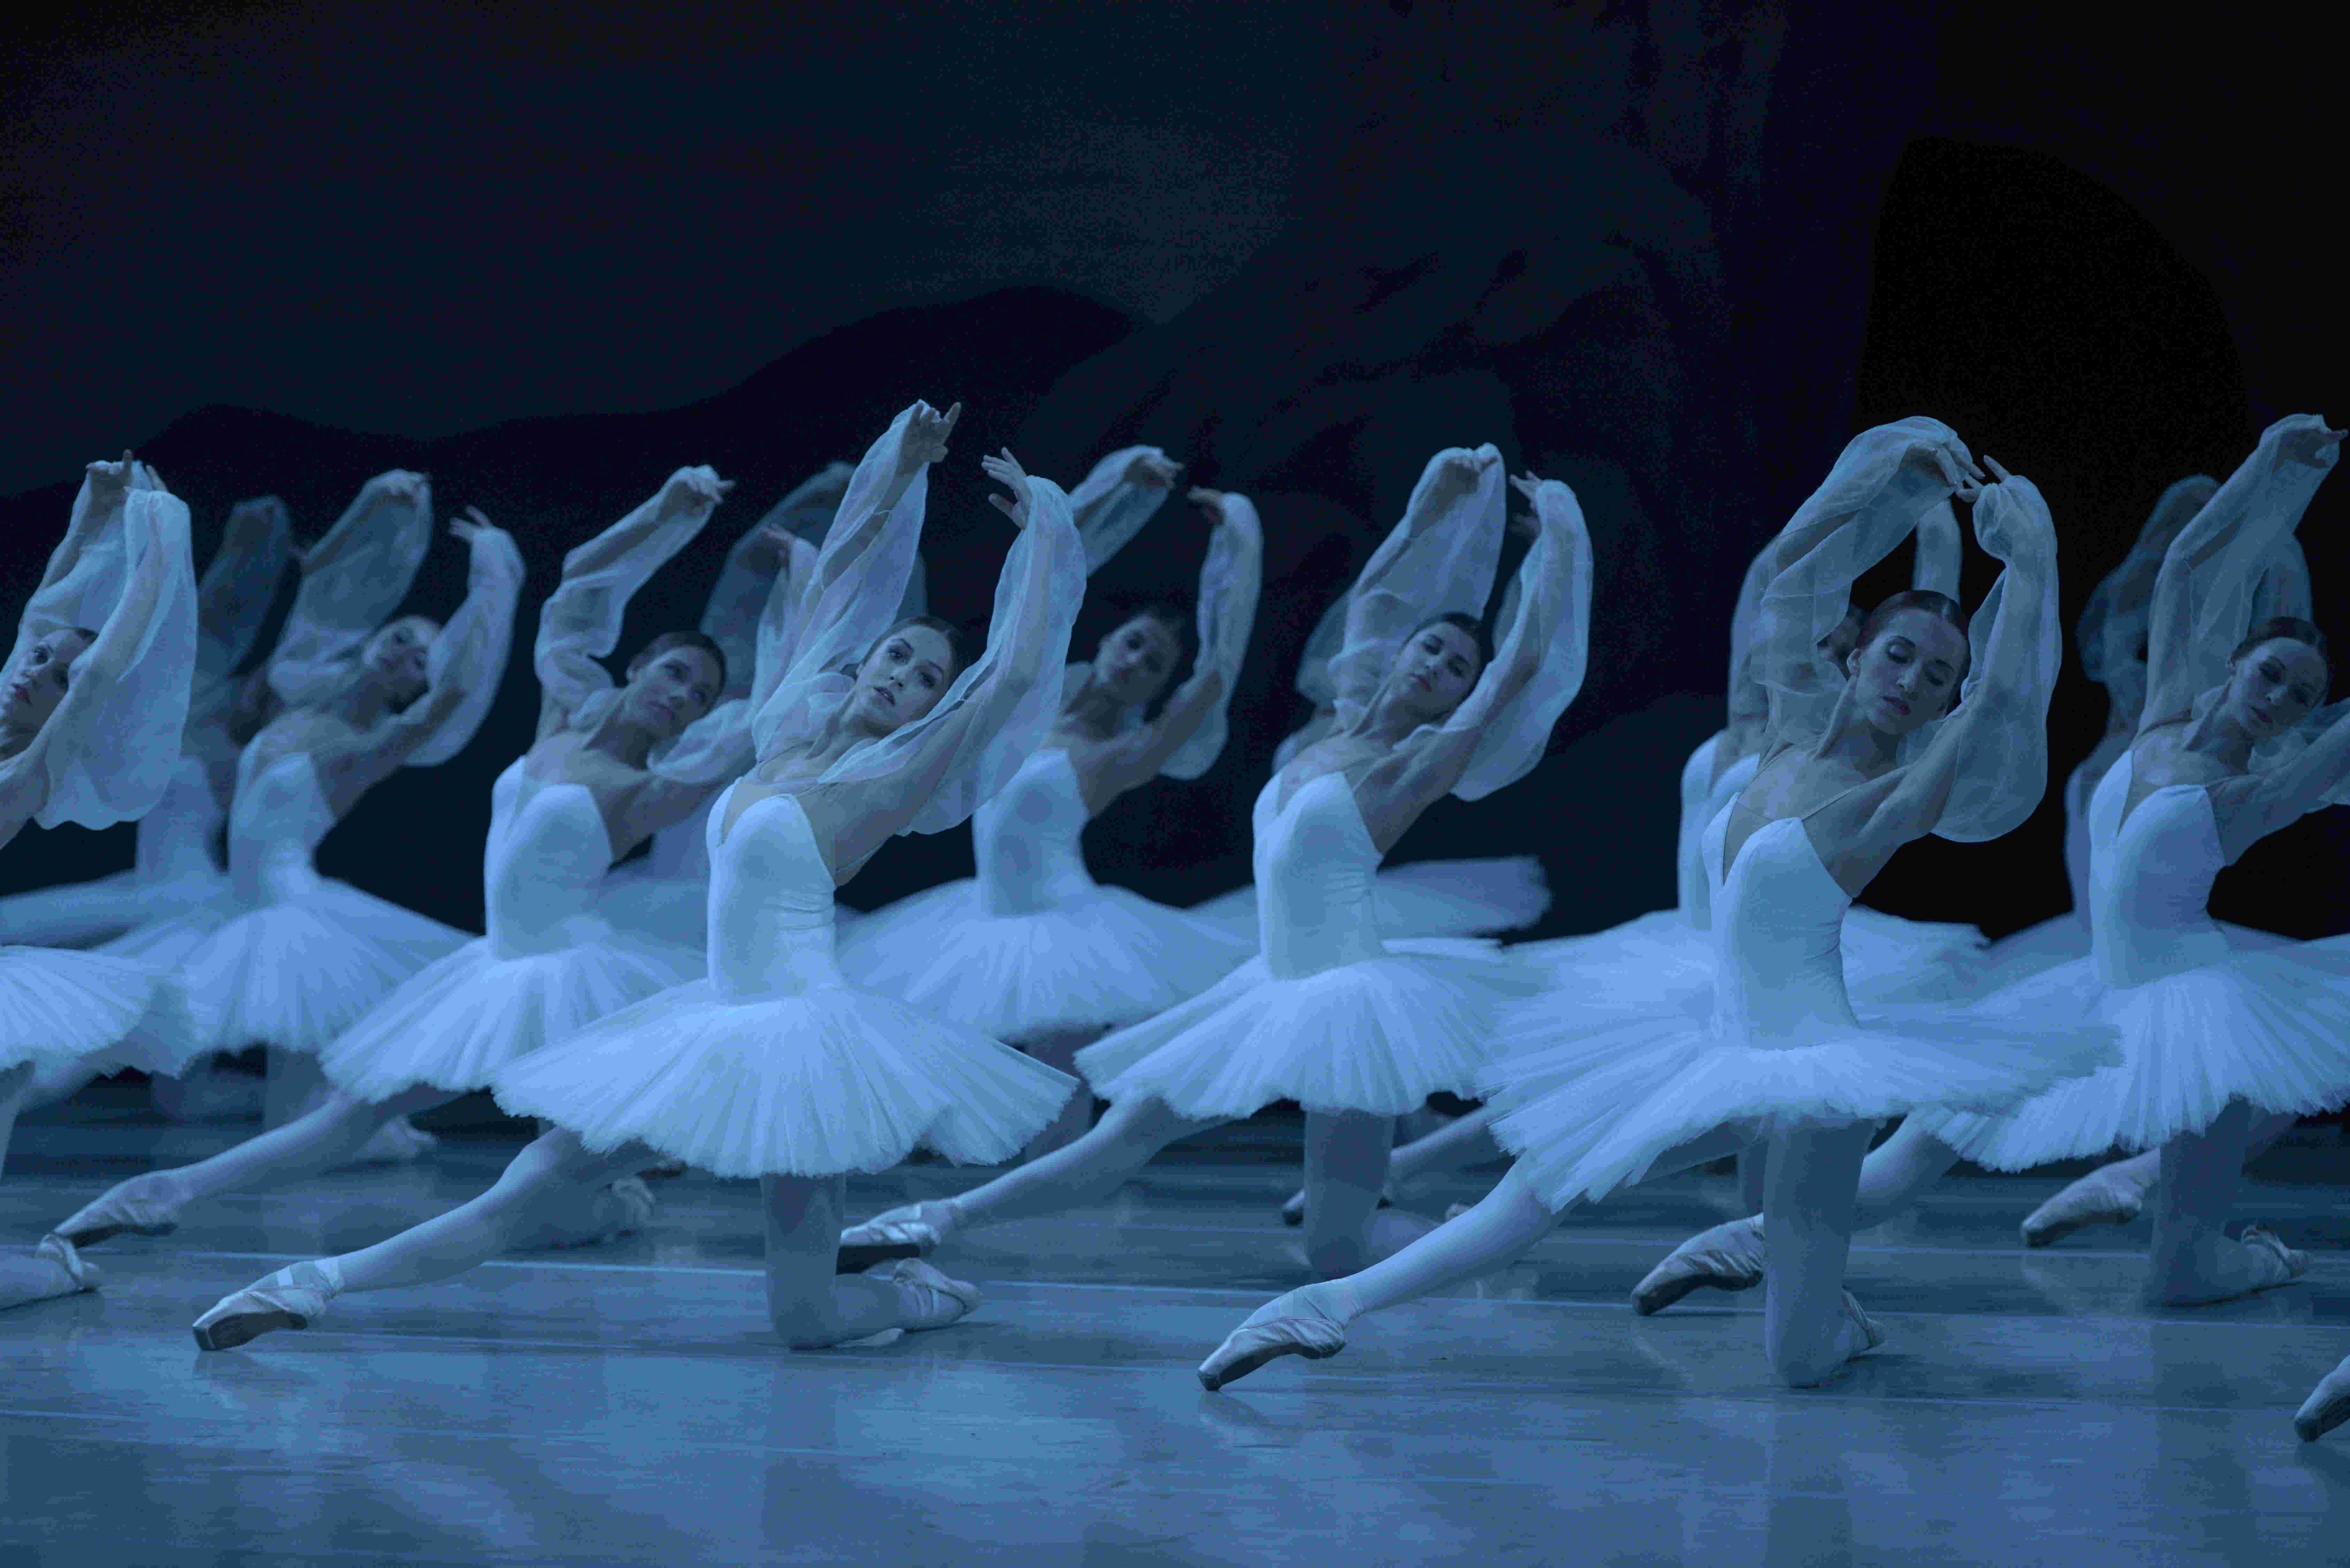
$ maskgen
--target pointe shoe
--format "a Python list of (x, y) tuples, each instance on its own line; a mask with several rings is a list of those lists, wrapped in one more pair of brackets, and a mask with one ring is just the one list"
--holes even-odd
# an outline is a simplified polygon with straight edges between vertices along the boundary
[(2247, 1227), (2240, 1238), (2242, 1244), (2261, 1261), (2262, 1278), (2252, 1288), (2257, 1291), (2289, 1282), (2305, 1273), (2309, 1266), (2309, 1258), (2305, 1252), (2287, 1247), (2274, 1233), (2264, 1226)]
[(1698, 1289), (1706, 1287), (1732, 1292), (1748, 1289), (1762, 1282), (1766, 1262), (1761, 1217), (1752, 1216), (1711, 1228), (1682, 1243), (1643, 1279), (1631, 1293), (1637, 1314), (1650, 1316)]
[(976, 1285), (950, 1278), (933, 1267), (917, 1259), (899, 1259), (874, 1270), (871, 1277), (895, 1284), (908, 1316), (900, 1326), (907, 1332), (922, 1332), (942, 1328), (969, 1316), (982, 1303), (982, 1295)]
[(99, 1270), (82, 1261), (68, 1242), (52, 1233), (26, 1253), (0, 1253), (0, 1310), (60, 1299), (96, 1289), (102, 1281)]
[[(1293, 1195), (1284, 1205), (1281, 1210), (1281, 1218), (1284, 1225), (1292, 1228), (1303, 1227), (1305, 1215), (1305, 1194), (1301, 1190)], [(1382, 1210), (1394, 1207), (1394, 1201), (1391, 1196), (1383, 1193), (1377, 1207)]]
[(1310, 1359), (1326, 1359), (1337, 1354), (1346, 1345), (1345, 1325), (1325, 1314), (1302, 1290), (1275, 1298), (1235, 1329), (1196, 1371), (1202, 1387), (1214, 1393), (1282, 1355), (1295, 1355)]
[(2145, 1197), (2116, 1185), (2101, 1169), (2075, 1180), (2026, 1218), (2019, 1228), (2022, 1241), (2029, 1248), (2044, 1248), (2079, 1231), (2095, 1225), (2126, 1225), (2141, 1214)]
[(934, 1251), (957, 1226), (951, 1202), (929, 1201), (893, 1209), (841, 1233), (836, 1264), (836, 1273), (864, 1272), (882, 1262), (919, 1258)]
[(438, 1137), (413, 1127), (405, 1117), (390, 1120), (379, 1128), (349, 1160), (338, 1168), (356, 1168), (379, 1166), (394, 1166), (415, 1162), (439, 1145)]
[(66, 1293), (79, 1293), (96, 1291), (103, 1282), (102, 1272), (96, 1266), (82, 1260), (72, 1243), (60, 1235), (52, 1233), (45, 1236), (34, 1250), (34, 1256), (56, 1266), (71, 1284), (72, 1290)]
[(223, 1300), (196, 1321), (192, 1329), (199, 1347), (208, 1352), (237, 1347), (266, 1333), (282, 1328), (305, 1329), (324, 1313), (328, 1303), (340, 1288), (340, 1276), (331, 1261), (302, 1262), (269, 1275), (258, 1282)]
[(2303, 1441), (2314, 1441), (2350, 1418), (2350, 1360), (2346, 1360), (2319, 1384), (2294, 1416), (2294, 1429)]
[(1878, 1348), (1886, 1342), (1887, 1335), (1864, 1311), (1849, 1291), (1842, 1293), (1842, 1305), (1844, 1315), (1857, 1329), (1862, 1340), (1861, 1347), (1853, 1353), (1855, 1357)]
[(150, 1236), (168, 1235), (178, 1228), (183, 1200), (161, 1173), (152, 1173), (121, 1183), (58, 1225), (53, 1234), (75, 1246), (93, 1246), (123, 1233)]

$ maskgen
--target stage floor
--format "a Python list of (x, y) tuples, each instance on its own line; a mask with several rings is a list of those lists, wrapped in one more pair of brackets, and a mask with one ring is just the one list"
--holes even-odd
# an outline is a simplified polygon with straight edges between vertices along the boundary
[[(305, 1190), (226, 1200), (168, 1238), (96, 1248), (103, 1291), (0, 1316), (7, 1382), (0, 1444), (0, 1563), (261, 1563), (853, 1564), (1901, 1563), (1903, 1568), (2318, 1563), (2350, 1550), (2350, 1436), (2303, 1446), (2288, 1418), (2313, 1382), (2350, 1350), (2350, 1253), (2325, 1251), (2301, 1283), (2221, 1308), (2149, 1315), (2134, 1300), (2144, 1225), (2026, 1253), (2014, 1221), (2059, 1184), (2051, 1179), (1955, 1181), (1918, 1219), (1863, 1237), (1849, 1282), (1891, 1338), (1827, 1388), (1796, 1395), (1774, 1386), (1760, 1351), (1760, 1293), (1701, 1295), (1652, 1320), (1632, 1315), (1625, 1293), (1673, 1241), (1729, 1213), (1730, 1183), (1694, 1178), (1641, 1191), (1560, 1233), (1504, 1275), (1359, 1325), (1337, 1359), (1278, 1362), (1224, 1396), (1201, 1393), (1191, 1368), (1249, 1309), (1302, 1279), (1299, 1246), (1273, 1210), (1294, 1179), (1278, 1127), (1248, 1126), (1179, 1151), (1105, 1206), (974, 1235), (938, 1260), (988, 1292), (972, 1321), (881, 1349), (787, 1355), (764, 1322), (755, 1186), (691, 1178), (658, 1186), (663, 1209), (648, 1234), (598, 1251), (518, 1257), (431, 1289), (347, 1298), (314, 1329), (201, 1355), (187, 1324), (219, 1296), (295, 1258), (360, 1245), (479, 1190), (515, 1145), (453, 1137), (420, 1167), (337, 1175)], [(0, 1233), (25, 1242), (123, 1174), (208, 1153), (243, 1129), (172, 1128), (99, 1102), (27, 1120), (0, 1189)], [(2302, 1245), (2342, 1246), (2340, 1188), (2256, 1186), (2241, 1207)], [(927, 1165), (852, 1184), (856, 1212), (965, 1186), (970, 1175)], [(1428, 1189), (1430, 1211), (1480, 1189), (1465, 1179)]]

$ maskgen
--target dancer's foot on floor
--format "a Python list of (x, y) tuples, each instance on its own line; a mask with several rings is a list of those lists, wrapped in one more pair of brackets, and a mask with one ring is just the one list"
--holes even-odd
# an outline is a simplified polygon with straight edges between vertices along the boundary
[(2350, 1418), (2350, 1359), (2345, 1359), (2318, 1385), (2293, 1417), (2295, 1431), (2303, 1441), (2314, 1441)]
[(921, 1257), (935, 1250), (957, 1227), (960, 1220), (950, 1200), (921, 1202), (893, 1209), (842, 1232), (837, 1262), (837, 1273), (861, 1272), (887, 1262)]
[(891, 1261), (873, 1270), (869, 1277), (895, 1284), (907, 1319), (899, 1325), (907, 1332), (924, 1332), (946, 1327), (972, 1314), (982, 1303), (982, 1292), (972, 1283), (950, 1278), (934, 1267), (915, 1258)]
[(321, 1315), (341, 1286), (340, 1273), (331, 1260), (298, 1262), (223, 1300), (196, 1321), (192, 1329), (200, 1348), (210, 1352), (241, 1346), (264, 1334), (281, 1329), (306, 1329)]
[(175, 1179), (163, 1172), (151, 1172), (120, 1183), (56, 1227), (55, 1234), (78, 1247), (92, 1246), (121, 1234), (157, 1236), (169, 1234), (177, 1229), (185, 1197)]
[(1321, 1360), (1336, 1355), (1346, 1345), (1346, 1325), (1323, 1309), (1315, 1297), (1315, 1287), (1307, 1287), (1280, 1295), (1243, 1321), (1197, 1369), (1202, 1387), (1214, 1393), (1274, 1360), (1289, 1354)]
[(2036, 1210), (2021, 1223), (2021, 1238), (2028, 1248), (2046, 1247), (2091, 1226), (2128, 1224), (2141, 1214), (2146, 1196), (2138, 1184), (2101, 1168), (2078, 1179)]
[(2190, 1307), (2220, 1303), (2289, 1283), (2305, 1274), (2310, 1262), (2306, 1253), (2285, 1246), (2281, 1240), (2264, 1227), (2255, 1226), (2246, 1229), (2238, 1241), (2219, 1239), (2209, 1267), (2191, 1273), (2181, 1271), (2164, 1281), (2149, 1279), (2147, 1295), (2159, 1307)]
[(102, 1274), (96, 1267), (83, 1261), (71, 1244), (53, 1233), (27, 1251), (0, 1255), (0, 1310), (95, 1291), (102, 1282)]
[(1659, 1312), (1700, 1287), (1735, 1292), (1748, 1289), (1762, 1282), (1766, 1262), (1761, 1217), (1752, 1216), (1711, 1228), (1685, 1241), (1658, 1265), (1635, 1288), (1631, 1297), (1638, 1314), (1648, 1315)]

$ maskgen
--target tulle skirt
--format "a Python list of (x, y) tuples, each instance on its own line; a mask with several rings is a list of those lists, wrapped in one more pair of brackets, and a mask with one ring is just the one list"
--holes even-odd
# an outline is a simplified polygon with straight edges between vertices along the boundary
[[(706, 950), (709, 882), (702, 878), (659, 877), (616, 872), (608, 877), (595, 903), (595, 911), (618, 930), (664, 945)], [(835, 915), (838, 930), (865, 917), (845, 905), (836, 905)]]
[[(1373, 884), (1378, 929), (1392, 938), (1441, 938), (1504, 933), (1534, 924), (1549, 908), (1551, 898), (1542, 864), (1534, 856), (1411, 863), (1377, 872)], [(1245, 886), (1191, 907), (1184, 912), (1242, 940), (1252, 952), (1261, 941), (1254, 887)]]
[(109, 941), (136, 928), (205, 904), (222, 896), (227, 885), (225, 877), (216, 873), (162, 880), (142, 879), (136, 871), (127, 870), (89, 881), (34, 889), (0, 898), (0, 944), (57, 948), (88, 947)]
[(1404, 1116), (1438, 1091), (1471, 1095), (1489, 1059), (1492, 1036), (1506, 1007), (1537, 993), (1541, 981), (1488, 941), (1395, 940), (1383, 956), (1290, 978), (1274, 978), (1262, 957), (1253, 958), (1205, 993), (1153, 1018), (1112, 1033), (1076, 1054), (1076, 1065), (1098, 1093), (1107, 1099), (1156, 1098), (1184, 1116), (1206, 1119), (1241, 1119), (1278, 1100), (1295, 1100), (1309, 1111)]
[(29, 1062), (40, 1065), (62, 1065), (105, 1054), (109, 1070), (137, 1069), (160, 1073), (176, 1072), (204, 1048), (203, 1035), (172, 976), (151, 966), (105, 955), (28, 947), (0, 947), (0, 1073)]
[(1826, 1019), (1800, 1041), (1752, 1042), (1715, 1023), (1707, 1002), (1676, 1014), (1633, 1011), (1612, 1024), (1595, 1024), (1588, 1009), (1578, 1006), (1575, 1028), (1562, 1032), (1542, 1015), (1555, 996), (1526, 1011), (1502, 1040), (1482, 1086), (1495, 1115), (1492, 1130), (1537, 1193), (1555, 1209), (1578, 1199), (1596, 1199), (1645, 1177), (1659, 1156), (1722, 1127), (1741, 1127), (1758, 1138), (1800, 1124), (1874, 1121), (1935, 1106), (2003, 1110), (2064, 1079), (2085, 1075), (2117, 1059), (2118, 1043), (2111, 1028), (1987, 1019), (1973, 1010), (1941, 1007), (1895, 1010), (1873, 1025)]
[(1255, 943), (1125, 889), (1102, 886), (1043, 913), (993, 918), (982, 912), (978, 883), (966, 879), (932, 888), (868, 915), (842, 933), (837, 954), (841, 971), (855, 983), (889, 995), (956, 1025), (1003, 1040), (1018, 1040), (1053, 1032), (1098, 1029), (1146, 1018), (1204, 992), (1254, 953)]
[(206, 1049), (238, 1049), (256, 1043), (314, 1054), (362, 1019), (408, 978), (467, 943), (467, 934), (331, 879), (324, 880), (295, 898), (252, 909), (223, 898), (173, 919), (136, 930), (103, 950), (172, 970), (204, 1033)]
[(512, 1114), (542, 1117), (577, 1135), (591, 1149), (607, 1150), (634, 1140), (720, 1177), (820, 1176), (887, 1170), (920, 1145), (959, 1163), (992, 1164), (1007, 1160), (1060, 1112), (1076, 1081), (994, 1040), (950, 1026), (902, 1002), (844, 984), (752, 1000), (725, 1001), (704, 978), (629, 1007), (503, 1069), (491, 1085), (500, 1105)]
[(2236, 1098), (2269, 1112), (2315, 1115), (2350, 1103), (2350, 937), (2298, 944), (2257, 932), (2229, 931), (2230, 940), (2247, 945), (2229, 958), (2129, 988), (2101, 985), (2088, 960), (2065, 964), (1986, 1000), (1982, 1010), (2010, 1018), (2044, 1019), (2057, 1024), (2106, 1023), (2119, 1031), (2120, 1064), (1995, 1116), (1944, 1114), (1923, 1117), (1923, 1124), (1975, 1163), (2013, 1171), (2060, 1159), (2149, 1148), (2209, 1126)]
[(570, 1035), (594, 1021), (703, 974), (706, 967), (700, 952), (613, 932), (608, 928), (582, 933), (578, 943), (552, 952), (501, 957), (488, 938), (476, 939), (409, 979), (359, 1023), (320, 1052), (320, 1066), (336, 1085), (364, 1100), (379, 1103), (421, 1084), (459, 1094), (485, 1087), (506, 1064)]

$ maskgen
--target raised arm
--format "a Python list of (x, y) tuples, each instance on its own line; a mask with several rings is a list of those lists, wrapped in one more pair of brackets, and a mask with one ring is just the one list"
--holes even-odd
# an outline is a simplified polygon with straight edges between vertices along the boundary
[(284, 503), (274, 496), (241, 501), (231, 509), (220, 544), (200, 580), (197, 592), (196, 681), (200, 687), (221, 691), (252, 649), (292, 553), (291, 520)]
[(339, 688), (348, 672), (348, 661), (374, 632), (397, 611), (431, 545), (432, 504), (429, 483), (423, 474), (395, 471), (372, 478), (327, 535), (300, 556), (301, 580), (283, 632), (268, 663), (268, 682), (281, 699), (293, 705), (322, 701)]
[(1114, 793), (1122, 793), (1163, 774), (1183, 779), (1197, 779), (1213, 764), (1225, 741), (1225, 712), (1251, 638), (1261, 586), (1263, 545), (1261, 526), (1253, 505), (1243, 496), (1195, 488), (1190, 498), (1206, 515), (1213, 531), (1198, 587), (1198, 653), (1193, 674), (1173, 693), (1157, 720), (1112, 743), (1105, 754), (1102, 778)]
[(1522, 776), (1540, 761), (1555, 722), (1580, 687), (1586, 662), (1592, 572), (1589, 539), (1579, 504), (1567, 485), (1529, 475), (1512, 481), (1533, 511), (1519, 525), (1534, 535), (1520, 568), (1517, 612), (1476, 685), (1443, 725), (1418, 731), (1365, 778), (1356, 794), (1367, 827), (1383, 853), (1430, 805), (1448, 793), (1476, 799)]
[(1356, 722), (1375, 698), (1397, 649), (1416, 625), (1447, 610), (1482, 615), (1497, 568), (1506, 517), (1501, 454), (1491, 445), (1474, 449), (1451, 448), (1434, 456), (1422, 472), (1401, 521), (1373, 555), (1348, 594), (1343, 643), (1328, 662), (1333, 701), (1342, 724)]
[(705, 466), (676, 470), (655, 495), (603, 532), (566, 555), (561, 582), (543, 607), (532, 660), (542, 689), (539, 739), (580, 722), (592, 701), (613, 690), (612, 678), (598, 660), (611, 654), (618, 644), (628, 603), (645, 582), (701, 531), (731, 486)]
[(1166, 502), (1182, 465), (1169, 459), (1159, 448), (1140, 446), (1117, 451), (1103, 458), (1068, 496), (1075, 528), (1085, 549), (1088, 576), (1102, 566), (1137, 535)]
[(1014, 773), (1046, 733), (1057, 710), (1061, 674), (1083, 582), (1083, 553), (1063, 493), (1049, 482), (1028, 477), (1006, 452), (982, 465), (1012, 493), (990, 499), (1022, 528), (1000, 576), (987, 648), (928, 714), (844, 760), (826, 778), (848, 771), (861, 779), (860, 804), (868, 806), (835, 846), (836, 865), (856, 865), (890, 836), (907, 831), (937, 832), (958, 823)]
[(811, 589), (815, 596), (825, 595), (846, 576), (861, 569), (868, 554), (885, 535), (893, 513), (931, 465), (943, 457), (962, 409), (958, 401), (942, 415), (919, 401), (895, 422), (885, 442), (894, 438), (894, 462), (880, 465), (868, 461), (856, 469), (825, 541)]
[(1959, 598), (1963, 556), (1963, 540), (1954, 506), (1948, 498), (1921, 514), (1917, 524), (1911, 586), (1913, 589), (1939, 593), (1955, 601)]
[(2252, 622), (2254, 598), (2337, 454), (2342, 431), (2333, 431), (2316, 415), (2293, 415), (2268, 428), (2257, 447), (2169, 545), (2156, 581), (2147, 640), (2147, 691), (2138, 732), (2185, 718), (2204, 691), (2226, 680), (2227, 656)]

